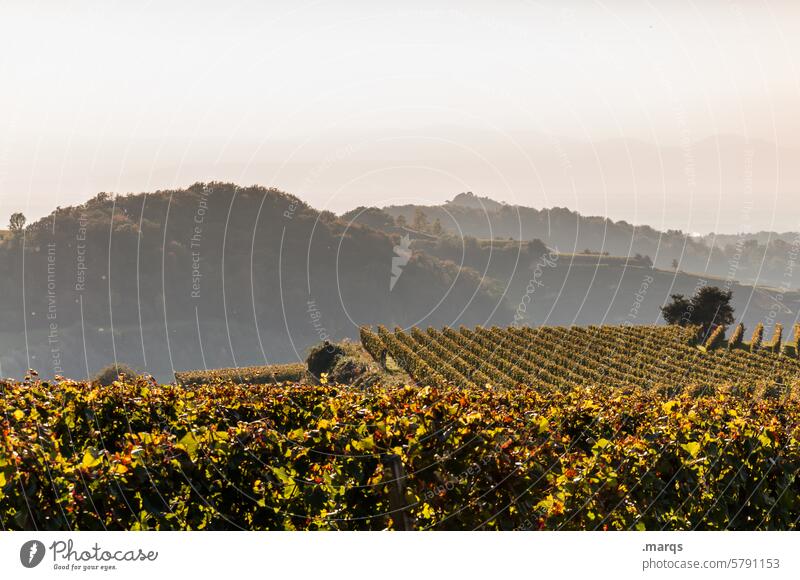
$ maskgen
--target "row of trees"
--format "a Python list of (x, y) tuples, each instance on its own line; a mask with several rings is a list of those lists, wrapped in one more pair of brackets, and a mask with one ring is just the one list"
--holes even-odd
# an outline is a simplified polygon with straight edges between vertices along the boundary
[[(427, 233), (436, 236), (440, 236), (444, 234), (444, 229), (439, 218), (436, 218), (433, 224), (430, 223), (426, 214), (421, 209), (417, 208), (410, 228), (418, 232)], [(401, 213), (395, 220), (397, 227), (405, 229), (409, 227), (406, 218)]]

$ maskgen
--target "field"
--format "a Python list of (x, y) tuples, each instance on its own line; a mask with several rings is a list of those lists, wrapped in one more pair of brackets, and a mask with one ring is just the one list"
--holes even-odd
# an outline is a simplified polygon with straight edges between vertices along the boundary
[(408, 332), (398, 329), (392, 332), (381, 326), (376, 333), (367, 328), (361, 328), (361, 338), (366, 350), (378, 360), (390, 359), (407, 371), (418, 384), (439, 385), (450, 384), (473, 387), (511, 387), (521, 384), (563, 388), (598, 385), (677, 389), (753, 384), (782, 385), (800, 379), (800, 361), (796, 356), (797, 328), (792, 344), (783, 345), (779, 342), (761, 343), (762, 330), (756, 329), (750, 343), (741, 342), (743, 329), (735, 329), (726, 343), (721, 332), (698, 339), (698, 329), (694, 327), (666, 326), (592, 326), (588, 327), (537, 327), (434, 329), (423, 330), (415, 328)]
[(393, 361), (407, 370), (418, 384), (401, 386), (317, 384), (239, 384), (225, 379), (186, 387), (129, 379), (106, 386), (69, 381), (4, 381), (0, 401), (0, 528), (33, 530), (170, 529), (414, 529), (595, 530), (688, 529), (797, 530), (800, 517), (800, 393), (796, 352), (770, 344), (715, 341), (697, 345), (695, 329), (640, 327), (600, 327), (583, 329), (489, 329), (395, 332), (362, 330), (365, 348), (379, 360)]

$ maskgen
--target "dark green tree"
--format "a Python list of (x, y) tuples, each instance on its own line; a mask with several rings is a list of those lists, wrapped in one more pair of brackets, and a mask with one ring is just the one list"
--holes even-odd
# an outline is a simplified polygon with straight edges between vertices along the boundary
[(662, 315), (667, 323), (684, 326), (691, 325), (700, 325), (704, 331), (708, 331), (720, 325), (726, 326), (732, 324), (734, 320), (733, 314), (734, 310), (730, 304), (732, 297), (732, 291), (724, 291), (714, 286), (705, 286), (698, 290), (690, 299), (681, 294), (673, 294), (671, 302), (661, 307)]
[(15, 212), (10, 217), (9, 224), (9, 228), (12, 233), (16, 235), (22, 232), (26, 223), (26, 217), (21, 212)]

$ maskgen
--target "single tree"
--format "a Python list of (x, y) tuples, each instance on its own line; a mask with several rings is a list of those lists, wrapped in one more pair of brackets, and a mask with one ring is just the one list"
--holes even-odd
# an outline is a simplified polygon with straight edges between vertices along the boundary
[(705, 286), (698, 290), (690, 299), (681, 294), (673, 294), (671, 302), (661, 308), (662, 315), (668, 324), (675, 324), (683, 326), (692, 325), (699, 325), (705, 333), (720, 325), (727, 326), (733, 323), (734, 319), (733, 315), (734, 309), (730, 304), (732, 297), (732, 291), (724, 291), (717, 287), (711, 286)]
[(671, 294), (671, 302), (661, 307), (662, 316), (668, 324), (685, 326), (691, 323), (692, 306), (691, 301), (682, 294)]
[(405, 216), (401, 214), (396, 217), (395, 222), (397, 227), (400, 228), (406, 228), (407, 226), (407, 222)]
[(413, 225), (414, 229), (420, 232), (426, 232), (428, 228), (429, 224), (426, 214), (419, 208), (416, 208), (414, 216)]
[(677, 272), (679, 265), (679, 263), (677, 259), (673, 259), (671, 265), (673, 270), (674, 270)]
[(432, 234), (436, 236), (440, 236), (444, 233), (444, 229), (441, 223), (439, 218), (436, 218), (436, 219), (432, 227)]
[(16, 212), (10, 216), (9, 227), (10, 231), (15, 235), (21, 233), (26, 223), (26, 219), (24, 215), (20, 212)]

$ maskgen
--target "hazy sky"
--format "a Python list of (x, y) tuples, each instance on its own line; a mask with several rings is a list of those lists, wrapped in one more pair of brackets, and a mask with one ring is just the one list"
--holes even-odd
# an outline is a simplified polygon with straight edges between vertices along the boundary
[(0, 2), (0, 220), (17, 209), (34, 218), (102, 192), (149, 191), (213, 179), (273, 186), (295, 193), (316, 207), (339, 212), (357, 206), (419, 201), (437, 203), (465, 190), (534, 207), (566, 206), (586, 213), (690, 231), (800, 228), (800, 1), (654, 1), (346, 2)]

